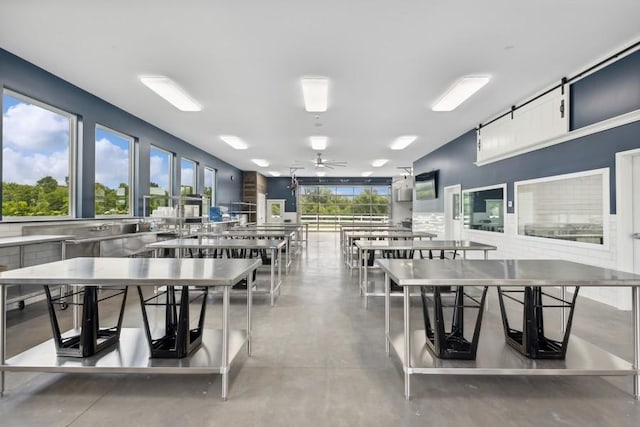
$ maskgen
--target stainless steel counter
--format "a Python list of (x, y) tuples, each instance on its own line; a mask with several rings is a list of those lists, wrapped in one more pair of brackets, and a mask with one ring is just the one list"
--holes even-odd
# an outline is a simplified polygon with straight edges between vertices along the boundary
[[(169, 259), (143, 258), (74, 258), (0, 273), (0, 396), (5, 390), (5, 371), (86, 372), (119, 372), (150, 373), (145, 367), (153, 367), (153, 373), (201, 373), (206, 372), (222, 374), (222, 398), (226, 400), (228, 389), (228, 376), (231, 362), (246, 343), (249, 355), (251, 351), (251, 316), (252, 294), (251, 272), (261, 264), (259, 260)], [(178, 286), (223, 287), (222, 308), (222, 330), (217, 333), (217, 346), (213, 348), (205, 346), (199, 349), (191, 356), (181, 359), (140, 362), (140, 354), (133, 349), (117, 349), (124, 353), (137, 355), (134, 359), (114, 357), (111, 352), (100, 353), (92, 357), (71, 361), (63, 357), (54, 357), (48, 352), (41, 354), (44, 349), (54, 349), (51, 341), (6, 360), (6, 313), (5, 309), (6, 285), (14, 283), (29, 285), (67, 284), (80, 286), (91, 285), (120, 287), (125, 286), (157, 286), (168, 284)], [(229, 330), (229, 290), (236, 282), (247, 277), (247, 321), (246, 330)], [(190, 360), (202, 360), (218, 364), (203, 366), (198, 362), (195, 369), (190, 369)], [(128, 345), (129, 339), (125, 339), (119, 347)], [(215, 351), (215, 357), (209, 357), (205, 353)], [(100, 361), (111, 360), (105, 365)], [(230, 337), (234, 337), (232, 347)]]
[[(388, 355), (392, 347), (403, 365), (406, 400), (410, 398), (410, 375), (415, 374), (573, 375), (628, 375), (633, 377), (633, 393), (636, 400), (640, 398), (640, 275), (559, 260), (404, 260), (380, 259), (375, 262), (385, 273), (385, 348)], [(630, 363), (594, 346), (572, 337), (572, 346), (567, 353), (567, 360), (532, 361), (502, 345), (498, 353), (490, 355), (486, 352), (496, 352), (495, 346), (482, 344), (485, 335), (491, 333), (503, 336), (502, 331), (485, 331), (478, 347), (477, 361), (456, 362), (435, 360), (427, 355), (424, 330), (412, 331), (410, 321), (410, 289), (415, 286), (529, 286), (552, 287), (583, 286), (611, 287), (619, 286), (632, 287), (632, 324), (634, 340), (634, 360)], [(390, 336), (390, 279), (396, 281), (403, 289), (403, 332), (398, 336)]]
[(354, 242), (358, 240), (381, 240), (402, 239), (406, 240), (421, 239), (425, 238), (432, 239), (438, 235), (428, 232), (420, 232), (403, 229), (400, 230), (385, 230), (363, 231), (348, 231), (344, 233), (344, 245), (345, 262), (350, 269), (353, 268), (353, 250)]

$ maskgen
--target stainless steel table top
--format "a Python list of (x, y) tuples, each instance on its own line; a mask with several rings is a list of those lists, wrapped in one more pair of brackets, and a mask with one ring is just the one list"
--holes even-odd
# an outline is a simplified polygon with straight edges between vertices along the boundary
[(187, 239), (174, 239), (151, 243), (147, 245), (147, 248), (152, 249), (166, 248), (167, 249), (235, 249), (282, 249), (286, 244), (285, 240), (263, 239), (231, 239), (209, 238), (189, 238)]
[(422, 232), (406, 230), (381, 230), (377, 231), (362, 231), (356, 232), (348, 231), (344, 233), (347, 238), (362, 238), (399, 237), (437, 237), (437, 234), (426, 232)]
[(359, 240), (354, 243), (360, 250), (497, 250), (496, 246), (471, 241), (441, 240)]
[(226, 231), (207, 233), (202, 233), (203, 237), (238, 237), (259, 238), (263, 238), (292, 237), (295, 233), (294, 231), (284, 230), (228, 230)]
[(66, 284), (119, 286), (130, 285), (157, 285), (168, 284), (207, 286), (232, 286), (261, 264), (261, 260), (241, 259), (193, 259), (157, 258), (123, 258), (89, 257), (87, 258), (76, 258), (32, 266), (0, 273), (0, 285), (15, 284), (35, 284), (39, 285)]
[(640, 275), (561, 260), (417, 260), (379, 259), (375, 262), (395, 281), (401, 286), (462, 286), (466, 285), (489, 286), (640, 286)]
[(68, 239), (71, 239), (75, 236), (71, 235), (27, 235), (23, 236), (16, 236), (4, 237), (0, 238), (0, 248), (9, 247), (21, 246), (35, 244), (58, 242), (61, 242)]

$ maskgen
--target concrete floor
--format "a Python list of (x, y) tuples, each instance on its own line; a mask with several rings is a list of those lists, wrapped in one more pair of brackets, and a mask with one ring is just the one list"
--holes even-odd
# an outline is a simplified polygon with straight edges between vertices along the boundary
[[(217, 375), (96, 375), (33, 373), (7, 373), (7, 392), (0, 402), (0, 426), (13, 426), (324, 426), (464, 426), (636, 426), (640, 425), (640, 404), (631, 397), (631, 377), (608, 379), (597, 377), (494, 377), (472, 376), (412, 376), (412, 401), (404, 401), (402, 375), (398, 360), (385, 356), (383, 334), (384, 311), (382, 298), (373, 298), (366, 311), (357, 288), (357, 272), (352, 277), (341, 263), (337, 233), (311, 233), (308, 249), (295, 261), (274, 307), (270, 307), (263, 296), (255, 299), (253, 357), (244, 356), (232, 367), (229, 401), (220, 400), (221, 377)], [(630, 360), (632, 355), (631, 315), (585, 299), (579, 299), (574, 325), (574, 333), (590, 341), (608, 346), (617, 354)], [(51, 337), (48, 318), (43, 304), (38, 303), (8, 314), (8, 351), (10, 356)], [(124, 322), (126, 326), (140, 326), (141, 318), (137, 295), (131, 293)], [(483, 326), (500, 328), (496, 295), (490, 290), (489, 307)], [(232, 324), (241, 324), (244, 318), (242, 300), (232, 301)], [(206, 323), (212, 327), (219, 324), (219, 301), (213, 301)], [(393, 325), (401, 326), (400, 299), (394, 299)], [(412, 315), (418, 325), (420, 313), (417, 300)]]

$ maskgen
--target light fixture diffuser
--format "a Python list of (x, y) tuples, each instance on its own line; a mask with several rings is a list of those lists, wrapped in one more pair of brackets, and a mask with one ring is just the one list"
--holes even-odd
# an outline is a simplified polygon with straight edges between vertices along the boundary
[(263, 159), (251, 159), (251, 161), (260, 167), (268, 167), (270, 164), (267, 160)]
[(388, 159), (376, 159), (370, 164), (374, 167), (380, 167), (384, 165), (388, 162)]
[(440, 99), (436, 103), (432, 108), (433, 111), (452, 111), (474, 94), (490, 81), (490, 76), (465, 76), (460, 79), (450, 87)]
[(276, 171), (269, 171), (269, 174), (274, 177), (277, 177), (281, 176), (280, 172)]
[(362, 172), (361, 176), (362, 175), (364, 177), (368, 177), (372, 175), (372, 172), (370, 171), (365, 171), (367, 172)]
[(229, 145), (233, 148), (237, 150), (244, 150), (248, 148), (248, 144), (246, 144), (243, 140), (236, 136), (230, 135), (222, 135), (221, 134), (220, 139)]
[(313, 150), (322, 150), (326, 149), (328, 140), (328, 137), (324, 136), (311, 136), (310, 138), (311, 146)]
[(403, 150), (417, 139), (417, 135), (404, 135), (406, 136), (401, 136), (395, 139), (392, 143), (390, 147), (393, 150)]
[(302, 87), (305, 106), (306, 111), (311, 112), (323, 112), (327, 111), (328, 105), (328, 78), (324, 77), (307, 77), (302, 79)]
[(176, 83), (168, 77), (162, 76), (140, 76), (139, 78), (142, 83), (157, 94), (170, 103), (179, 110), (192, 112), (202, 110), (202, 106)]

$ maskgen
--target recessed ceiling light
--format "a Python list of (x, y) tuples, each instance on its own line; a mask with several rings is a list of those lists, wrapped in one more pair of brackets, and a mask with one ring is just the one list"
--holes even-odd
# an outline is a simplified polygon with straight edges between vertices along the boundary
[(316, 172), (316, 176), (320, 177), (324, 177), (326, 174), (326, 172)]
[(367, 172), (362, 172), (361, 176), (362, 175), (364, 177), (368, 177), (372, 175), (372, 172), (370, 171), (365, 171)]
[(178, 109), (182, 111), (202, 111), (202, 106), (176, 83), (168, 77), (162, 76), (140, 76), (139, 78), (142, 83), (150, 89), (170, 103)]
[(263, 159), (251, 159), (251, 161), (260, 167), (268, 167), (270, 163), (267, 160)]
[(490, 81), (490, 76), (465, 76), (452, 85), (436, 103), (432, 108), (433, 111), (451, 111), (456, 108)]
[(220, 138), (222, 140), (226, 143), (232, 147), (237, 150), (244, 150), (248, 148), (248, 144), (247, 144), (242, 140), (239, 137), (231, 135), (221, 135)]
[(281, 175), (280, 172), (276, 171), (269, 171), (269, 173), (271, 176), (278, 177)]
[(402, 150), (408, 146), (412, 143), (417, 139), (417, 136), (413, 135), (407, 135), (405, 136), (401, 136), (395, 139), (392, 143), (390, 147), (393, 150)]
[(324, 136), (312, 136), (310, 137), (311, 145), (313, 150), (322, 150), (326, 149), (328, 140), (328, 137)]
[(302, 85), (305, 108), (307, 112), (326, 112), (328, 105), (328, 78), (324, 77), (308, 77), (302, 79)]
[(380, 167), (384, 165), (388, 162), (388, 159), (376, 159), (370, 164), (374, 167)]

